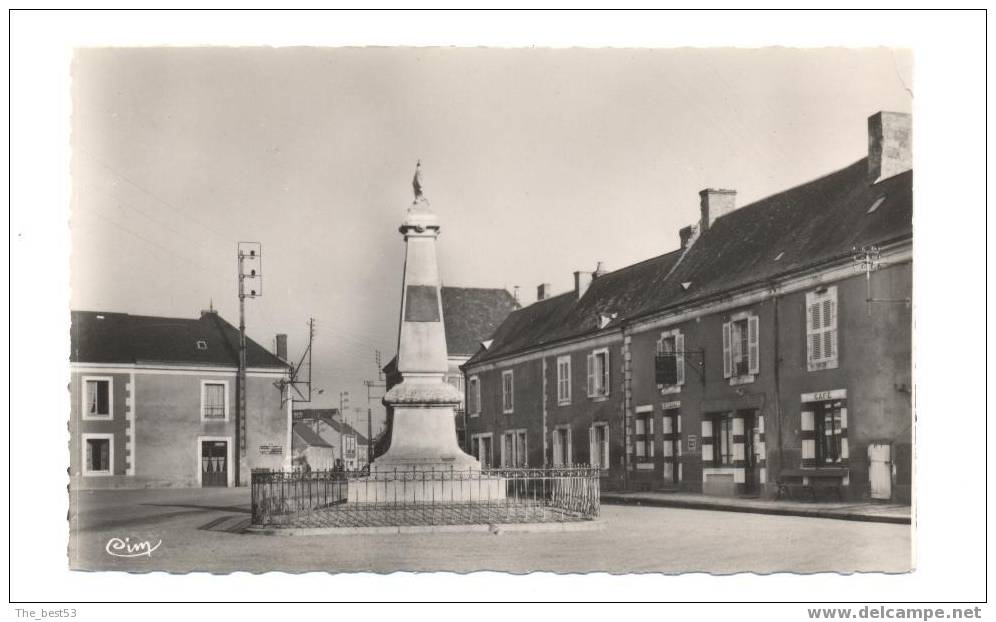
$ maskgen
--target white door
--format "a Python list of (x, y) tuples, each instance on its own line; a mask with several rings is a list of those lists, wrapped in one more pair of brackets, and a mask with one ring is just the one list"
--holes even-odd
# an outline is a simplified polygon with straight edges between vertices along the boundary
[(868, 446), (870, 490), (871, 498), (891, 500), (892, 469), (891, 454), (891, 446), (887, 444), (877, 444), (873, 443)]

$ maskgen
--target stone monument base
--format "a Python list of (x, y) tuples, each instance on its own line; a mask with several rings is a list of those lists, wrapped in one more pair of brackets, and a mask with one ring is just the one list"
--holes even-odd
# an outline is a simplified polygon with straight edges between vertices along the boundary
[(375, 474), (367, 478), (357, 478), (349, 481), (347, 491), (347, 503), (396, 503), (400, 504), (417, 503), (459, 504), (464, 503), (487, 503), (491, 501), (503, 501), (506, 497), (506, 487), (505, 478), (476, 475), (461, 480), (459, 473), (454, 478), (445, 472), (427, 472), (409, 471), (398, 473), (396, 478), (383, 479)]

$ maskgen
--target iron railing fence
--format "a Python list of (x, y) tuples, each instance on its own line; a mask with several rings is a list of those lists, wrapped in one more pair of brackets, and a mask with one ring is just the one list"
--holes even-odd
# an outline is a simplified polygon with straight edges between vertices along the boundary
[(518, 523), (531, 522), (564, 522), (595, 519), (600, 512), (599, 468), (586, 466), (555, 468), (507, 468), (483, 470), (460, 470), (443, 466), (428, 469), (355, 471), (285, 471), (253, 470), (251, 478), (252, 522), (254, 526), (283, 527), (340, 527)]

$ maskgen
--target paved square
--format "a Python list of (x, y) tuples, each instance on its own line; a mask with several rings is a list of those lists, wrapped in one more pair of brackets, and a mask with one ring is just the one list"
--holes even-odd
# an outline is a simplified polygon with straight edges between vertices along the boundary
[[(247, 489), (166, 489), (126, 491), (87, 491), (74, 494), (69, 563), (73, 569), (182, 572), (285, 571), (373, 572), (450, 570), (458, 572), (493, 570), (519, 573), (540, 570), (558, 572), (606, 571), (611, 573), (708, 571), (717, 573), (754, 572), (884, 571), (901, 573), (911, 569), (911, 527), (900, 525), (700, 510), (602, 505), (603, 530), (553, 533), (445, 533), (430, 534), (280, 537), (240, 533), (249, 520), (249, 494)], [(151, 553), (122, 558), (108, 553), (108, 543), (114, 538), (131, 543), (162, 543)]]

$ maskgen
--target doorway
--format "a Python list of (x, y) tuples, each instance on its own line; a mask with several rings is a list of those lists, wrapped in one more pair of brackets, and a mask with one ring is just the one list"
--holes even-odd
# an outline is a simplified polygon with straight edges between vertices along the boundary
[(744, 431), (744, 492), (748, 495), (757, 495), (760, 487), (760, 471), (758, 467), (759, 459), (758, 453), (759, 447), (760, 430), (756, 411), (741, 411), (737, 414), (743, 419)]
[(664, 410), (662, 418), (663, 450), (664, 461), (663, 466), (663, 480), (666, 485), (678, 485), (680, 480), (679, 474), (680, 442), (678, 431), (678, 411), (674, 409)]
[(226, 487), (228, 483), (228, 441), (201, 441), (201, 487)]
[(891, 445), (886, 443), (870, 443), (868, 448), (870, 495), (872, 499), (885, 500), (892, 500), (892, 474)]

